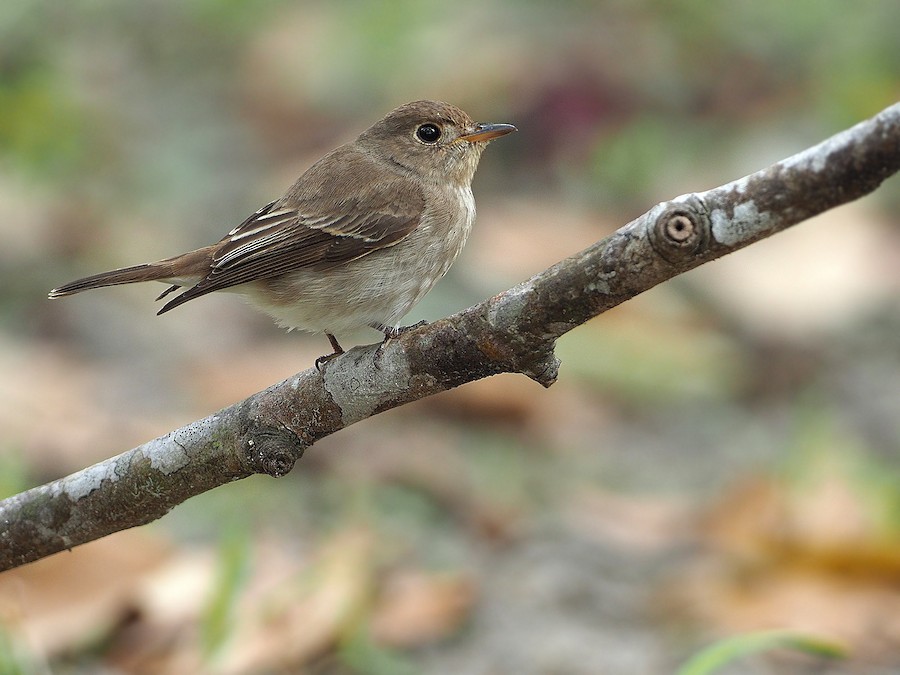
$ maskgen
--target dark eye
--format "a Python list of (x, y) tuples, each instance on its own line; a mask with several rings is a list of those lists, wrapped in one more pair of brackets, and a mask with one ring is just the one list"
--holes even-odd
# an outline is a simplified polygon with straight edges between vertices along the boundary
[(441, 132), (440, 128), (433, 124), (427, 123), (419, 126), (416, 131), (416, 135), (418, 139), (425, 143), (430, 144), (436, 143), (441, 136)]

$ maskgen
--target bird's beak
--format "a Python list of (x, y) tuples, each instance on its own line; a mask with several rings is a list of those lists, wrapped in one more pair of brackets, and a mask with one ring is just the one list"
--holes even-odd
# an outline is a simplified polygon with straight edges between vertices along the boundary
[(510, 124), (495, 123), (497, 124), (486, 123), (476, 124), (475, 130), (469, 133), (459, 136), (459, 140), (463, 140), (471, 143), (478, 142), (485, 142), (513, 132), (517, 131), (516, 127)]

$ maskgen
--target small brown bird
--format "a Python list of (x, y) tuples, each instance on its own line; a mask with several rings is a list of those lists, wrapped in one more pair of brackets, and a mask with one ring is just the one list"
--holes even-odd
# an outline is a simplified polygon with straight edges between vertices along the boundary
[(146, 281), (160, 281), (171, 285), (157, 300), (184, 286), (188, 288), (161, 307), (159, 314), (213, 291), (228, 290), (243, 294), (284, 327), (326, 334), (334, 353), (320, 358), (317, 363), (344, 352), (334, 335), (369, 325), (385, 335), (383, 344), (406, 330), (397, 323), (449, 269), (466, 242), (476, 214), (471, 182), (487, 142), (516, 130), (513, 125), (476, 123), (459, 108), (444, 102), (422, 100), (402, 105), (362, 133), (356, 140), (334, 150), (310, 167), (282, 197), (258, 210), (216, 244), (156, 262), (96, 274), (52, 289), (50, 299), (100, 287)]

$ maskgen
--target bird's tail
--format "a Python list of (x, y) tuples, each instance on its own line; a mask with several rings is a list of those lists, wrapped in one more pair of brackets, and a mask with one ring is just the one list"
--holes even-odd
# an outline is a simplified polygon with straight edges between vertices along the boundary
[(194, 282), (208, 272), (210, 260), (210, 252), (206, 249), (201, 249), (183, 255), (153, 263), (147, 263), (95, 274), (62, 285), (49, 291), (48, 297), (52, 299), (70, 295), (95, 288), (148, 281), (161, 281), (181, 285)]

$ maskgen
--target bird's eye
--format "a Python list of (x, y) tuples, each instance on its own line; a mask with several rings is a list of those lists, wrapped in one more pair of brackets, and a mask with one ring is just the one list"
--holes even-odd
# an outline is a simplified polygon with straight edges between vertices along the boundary
[(441, 138), (441, 131), (439, 127), (431, 123), (427, 123), (419, 126), (416, 131), (417, 138), (424, 143), (429, 144), (434, 144)]

